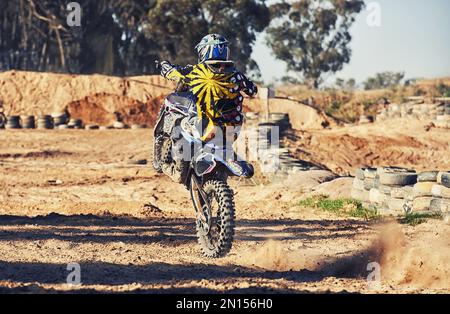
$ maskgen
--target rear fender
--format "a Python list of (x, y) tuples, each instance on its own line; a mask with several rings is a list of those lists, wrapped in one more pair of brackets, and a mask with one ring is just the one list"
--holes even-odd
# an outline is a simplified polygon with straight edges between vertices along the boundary
[(154, 135), (159, 134), (160, 134), (163, 128), (164, 124), (164, 118), (166, 110), (166, 107), (164, 103), (160, 113), (157, 119), (154, 129)]

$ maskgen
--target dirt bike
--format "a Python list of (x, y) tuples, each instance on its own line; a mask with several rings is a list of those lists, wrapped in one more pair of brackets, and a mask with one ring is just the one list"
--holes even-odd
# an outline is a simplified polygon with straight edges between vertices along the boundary
[[(181, 81), (174, 93), (168, 96), (161, 107), (154, 129), (154, 151), (153, 166), (156, 171), (168, 175), (173, 181), (183, 184), (189, 191), (196, 215), (196, 228), (198, 241), (205, 256), (211, 258), (222, 257), (230, 251), (234, 235), (235, 221), (235, 212), (234, 193), (227, 182), (229, 176), (251, 178), (254, 173), (253, 165), (243, 160), (228, 160), (222, 156), (229, 156), (225, 146), (220, 147), (211, 142), (203, 142), (189, 132), (189, 120), (196, 116), (195, 103), (190, 92), (181, 92), (184, 88)], [(189, 151), (189, 158), (181, 158), (180, 145)]]

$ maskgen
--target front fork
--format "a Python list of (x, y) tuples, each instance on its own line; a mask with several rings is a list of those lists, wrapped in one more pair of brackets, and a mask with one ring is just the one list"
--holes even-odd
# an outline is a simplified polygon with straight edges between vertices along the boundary
[(194, 206), (197, 216), (197, 220), (200, 224), (202, 230), (207, 234), (211, 227), (211, 218), (212, 212), (210, 203), (206, 194), (197, 178), (195, 174), (191, 174), (190, 179), (190, 187), (191, 195)]

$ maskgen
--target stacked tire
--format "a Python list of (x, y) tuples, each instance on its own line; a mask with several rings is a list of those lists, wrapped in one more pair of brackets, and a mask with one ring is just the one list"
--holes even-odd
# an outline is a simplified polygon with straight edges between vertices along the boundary
[(359, 168), (356, 173), (356, 176), (353, 182), (351, 193), (351, 197), (355, 199), (359, 200), (367, 205), (370, 202), (369, 197), (370, 189), (373, 188), (376, 171), (376, 168)]
[(436, 127), (441, 128), (449, 128), (450, 130), (450, 103), (445, 103), (447, 104), (442, 104), (438, 106), (436, 113), (436, 117), (434, 121), (433, 122)]
[(381, 167), (377, 168), (362, 168), (358, 169), (354, 180), (351, 194), (352, 198), (362, 201), (365, 205), (376, 208), (383, 214), (401, 214), (405, 211), (408, 199), (406, 196), (412, 190), (412, 186), (417, 182), (417, 174), (412, 170), (396, 167)]
[(431, 206), (432, 196), (432, 186), (436, 184), (437, 180), (438, 171), (430, 171), (419, 173), (417, 179), (417, 183), (414, 185), (409, 198), (412, 203), (412, 210), (415, 212), (421, 212), (428, 211), (432, 210)]
[(14, 115), (13, 116), (9, 116), (7, 117), (7, 121), (5, 127), (7, 129), (21, 129), (20, 116)]
[(276, 124), (270, 123), (262, 123), (258, 124), (258, 150), (265, 150), (269, 149), (274, 145), (278, 147), (277, 143), (272, 143), (272, 138), (273, 132), (277, 126)]
[(411, 210), (411, 201), (409, 196), (411, 192), (413, 185), (417, 183), (417, 175), (414, 170), (396, 167), (382, 167), (377, 169), (379, 184), (378, 188), (382, 194), (386, 195), (384, 202), (381, 207), (380, 212), (384, 211), (390, 214), (399, 215)]
[(83, 124), (81, 119), (75, 119), (71, 118), (68, 123), (68, 128), (73, 129), (81, 129), (83, 128)]
[(450, 172), (438, 172), (436, 179), (436, 183), (432, 185), (431, 190), (431, 195), (432, 197), (430, 205), (430, 210), (444, 214), (449, 216), (450, 210)]
[(450, 104), (428, 103), (423, 103), (423, 99), (421, 102), (410, 102), (399, 104), (391, 104), (385, 108), (381, 109), (378, 113), (376, 117), (376, 121), (383, 121), (388, 119), (401, 118), (413, 118), (421, 120), (430, 120), (435, 119), (435, 125), (437, 126), (446, 127), (447, 125), (448, 118), (443, 116), (447, 113), (448, 116), (450, 113)]
[(113, 124), (114, 129), (125, 129), (129, 127), (124, 123), (119, 121), (115, 121)]
[[(60, 129), (64, 129), (67, 128), (67, 125), (69, 118), (66, 113), (53, 113), (52, 115), (54, 127)], [(61, 128), (60, 127), (61, 125)]]
[(33, 115), (30, 115), (26, 116), (22, 116), (21, 119), (22, 123), (22, 127), (25, 129), (34, 129), (36, 127), (35, 118)]
[(37, 129), (53, 129), (54, 127), (53, 120), (51, 116), (52, 115), (39, 115), (37, 120), (37, 124), (36, 125)]
[(270, 113), (269, 115), (269, 119), (267, 122), (271, 124), (273, 124), (279, 127), (279, 134), (281, 135), (287, 130), (291, 128), (292, 126), (290, 122), (289, 114), (285, 113)]
[(98, 130), (99, 128), (99, 126), (94, 124), (88, 124), (86, 125), (85, 126), (85, 130)]

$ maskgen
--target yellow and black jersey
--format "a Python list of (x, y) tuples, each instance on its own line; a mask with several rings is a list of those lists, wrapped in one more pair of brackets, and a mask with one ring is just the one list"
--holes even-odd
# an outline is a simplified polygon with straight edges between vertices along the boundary
[(195, 99), (199, 119), (207, 119), (207, 126), (204, 133), (208, 133), (213, 127), (216, 122), (229, 112), (234, 111), (242, 112), (243, 96), (240, 92), (243, 92), (250, 96), (254, 96), (257, 92), (257, 88), (255, 84), (248, 79), (241, 73), (232, 67), (228, 67), (225, 71), (221, 72), (214, 71), (209, 65), (202, 63), (192, 66), (186, 66), (182, 67), (172, 65), (168, 62), (163, 62), (161, 74), (166, 78), (175, 81), (182, 81), (193, 95)]

